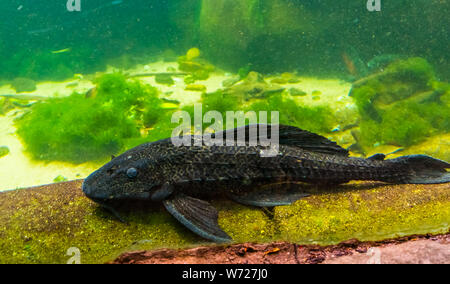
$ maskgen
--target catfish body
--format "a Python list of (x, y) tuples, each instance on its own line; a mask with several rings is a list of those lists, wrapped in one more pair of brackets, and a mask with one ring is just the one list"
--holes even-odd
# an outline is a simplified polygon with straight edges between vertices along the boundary
[[(233, 200), (248, 205), (266, 207), (290, 204), (307, 195), (299, 190), (272, 190), (270, 185), (279, 183), (302, 182), (317, 184), (339, 184), (354, 180), (373, 180), (394, 183), (443, 183), (450, 182), (450, 175), (446, 170), (450, 165), (446, 162), (422, 155), (406, 156), (386, 161), (384, 155), (379, 154), (367, 159), (348, 157), (348, 151), (321, 136), (290, 126), (279, 125), (278, 137), (279, 147), (276, 155), (265, 157), (260, 154), (269, 147), (250, 143), (250, 126), (221, 132), (219, 137), (238, 137), (237, 133), (242, 129), (245, 133), (245, 142), (230, 146), (226, 143), (221, 146), (193, 146), (198, 136), (191, 136), (191, 146), (175, 146), (170, 138), (138, 146), (113, 159), (101, 168), (90, 175), (83, 183), (83, 192), (90, 198), (113, 211), (108, 205), (108, 200), (135, 199), (146, 199), (163, 202), (166, 209), (179, 221), (191, 230), (204, 238), (218, 242), (222, 242), (232, 240), (217, 224), (218, 215), (216, 209), (206, 201), (199, 199), (206, 195), (210, 197), (225, 193)], [(271, 125), (266, 125), (270, 134)], [(257, 132), (259, 142), (261, 134)]]

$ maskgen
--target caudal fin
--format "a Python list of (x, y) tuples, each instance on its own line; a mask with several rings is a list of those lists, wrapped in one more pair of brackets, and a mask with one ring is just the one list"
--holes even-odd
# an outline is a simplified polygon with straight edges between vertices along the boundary
[(450, 168), (450, 164), (444, 161), (437, 159), (424, 155), (411, 155), (401, 157), (391, 160), (393, 162), (401, 166), (401, 170), (406, 174), (401, 177), (403, 183), (418, 184), (433, 184), (450, 183), (450, 172), (446, 171)]

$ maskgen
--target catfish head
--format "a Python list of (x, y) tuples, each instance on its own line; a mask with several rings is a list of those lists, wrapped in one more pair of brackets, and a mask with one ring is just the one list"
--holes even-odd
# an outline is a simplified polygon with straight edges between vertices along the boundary
[(149, 199), (153, 190), (158, 189), (158, 184), (152, 176), (151, 162), (136, 151), (132, 149), (119, 156), (114, 158), (109, 162), (88, 176), (83, 182), (82, 189), (86, 196), (97, 202), (128, 199), (135, 200), (142, 200)]

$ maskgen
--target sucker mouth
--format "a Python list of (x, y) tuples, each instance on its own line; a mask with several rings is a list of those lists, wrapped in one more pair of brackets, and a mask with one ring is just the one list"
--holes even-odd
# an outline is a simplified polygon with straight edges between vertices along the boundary
[(87, 180), (88, 179), (85, 179), (82, 184), (82, 187), (81, 188), (84, 194), (89, 197), (89, 196), (91, 192), (90, 187), (86, 184)]
[(103, 208), (110, 212), (111, 214), (121, 222), (127, 224), (127, 222), (118, 212), (111, 204), (108, 204), (108, 199), (90, 198), (91, 200), (95, 202)]

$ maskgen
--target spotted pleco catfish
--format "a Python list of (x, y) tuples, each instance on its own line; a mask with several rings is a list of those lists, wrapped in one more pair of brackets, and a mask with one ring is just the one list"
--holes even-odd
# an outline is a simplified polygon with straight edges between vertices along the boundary
[[(384, 154), (377, 154), (367, 159), (350, 157), (348, 151), (322, 136), (290, 126), (277, 125), (277, 134), (271, 133), (274, 126), (264, 125), (267, 129), (265, 138), (277, 135), (279, 145), (276, 155), (266, 156), (260, 154), (270, 146), (262, 146), (262, 138), (261, 131), (252, 132), (248, 126), (216, 133), (208, 137), (239, 140), (239, 134), (245, 133), (245, 142), (232, 146), (225, 145), (175, 146), (170, 138), (138, 146), (116, 157), (85, 179), (82, 188), (84, 193), (90, 198), (115, 213), (114, 209), (109, 205), (109, 201), (134, 200), (150, 200), (163, 203), (166, 209), (180, 222), (192, 231), (204, 238), (217, 242), (226, 242), (232, 240), (218, 225), (218, 211), (206, 199), (224, 194), (234, 201), (251, 206), (268, 207), (290, 204), (307, 195), (300, 189), (284, 190), (270, 186), (283, 183), (303, 182), (313, 184), (332, 185), (345, 183), (351, 180), (370, 180), (401, 184), (429, 184), (450, 182), (449, 163), (423, 155), (414, 155), (385, 160)], [(192, 142), (205, 136), (183, 136)], [(250, 135), (257, 136), (257, 143), (250, 143)]]

